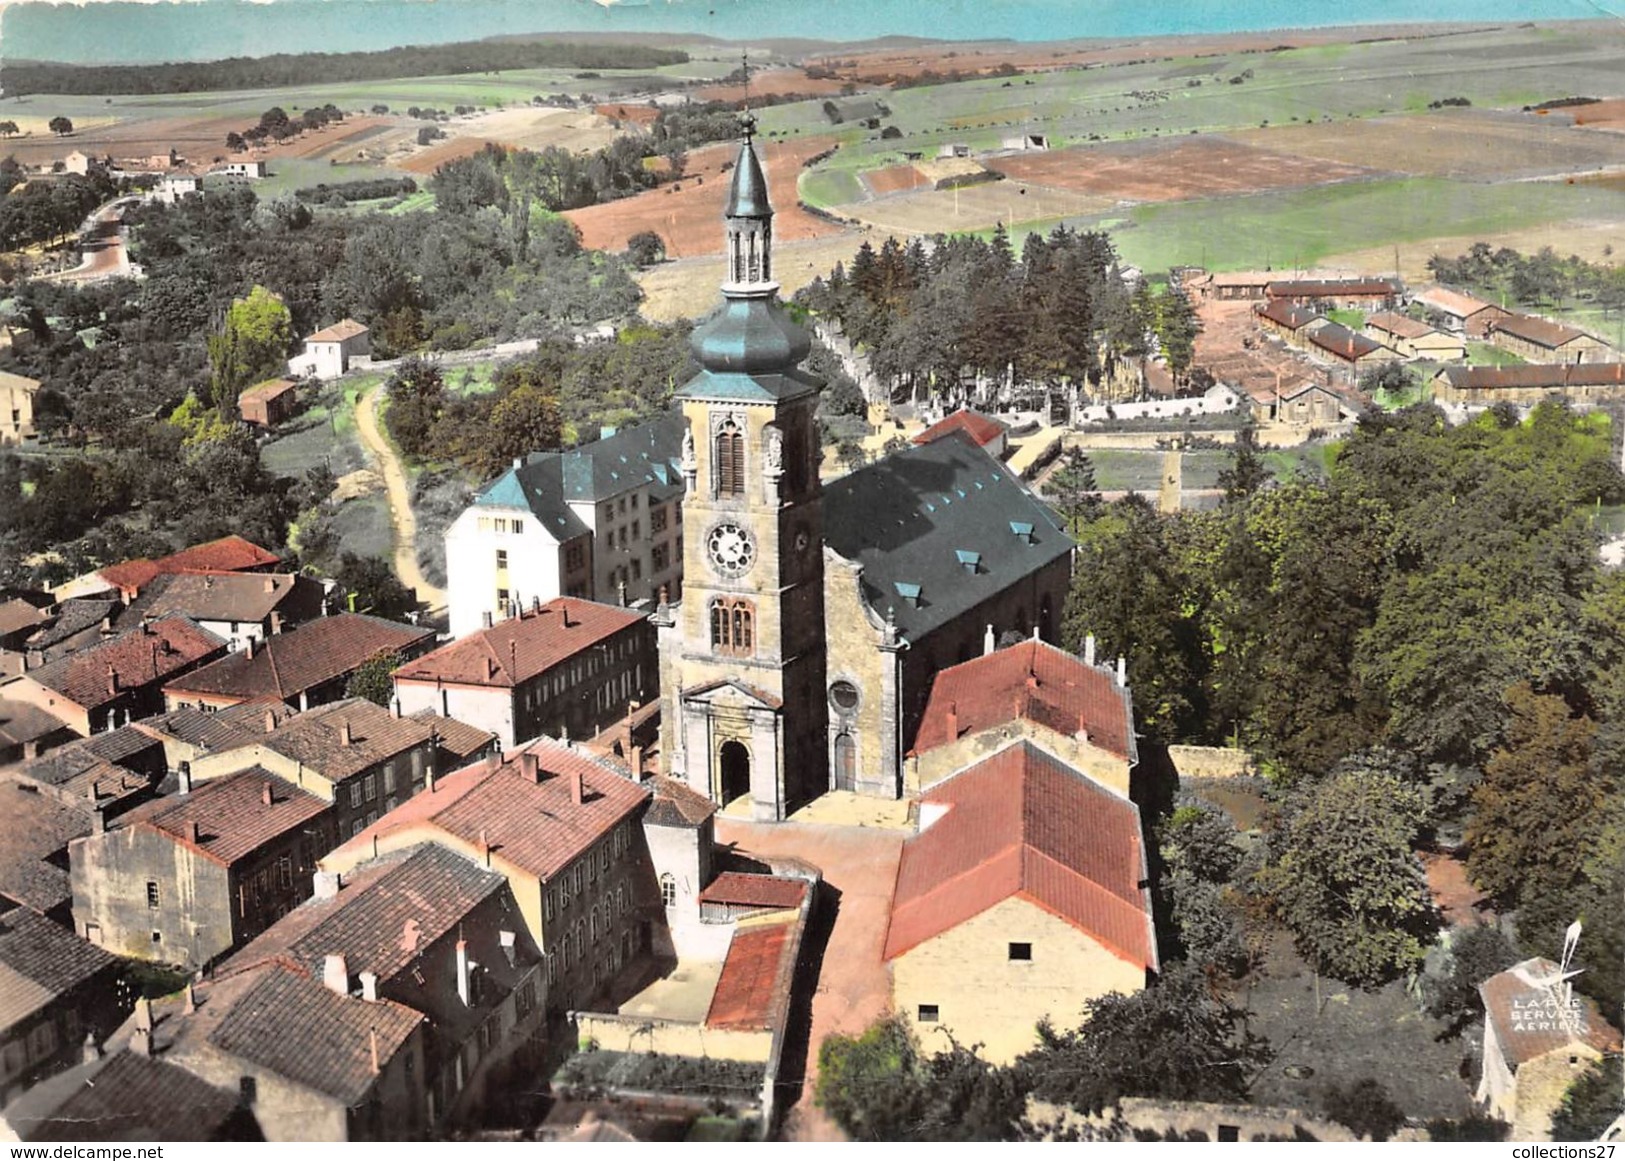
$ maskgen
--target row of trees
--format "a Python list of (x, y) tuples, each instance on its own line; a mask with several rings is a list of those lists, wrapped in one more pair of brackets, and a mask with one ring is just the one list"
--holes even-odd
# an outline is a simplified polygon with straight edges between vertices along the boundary
[[(1428, 267), (1435, 279), (1480, 291), (1499, 301), (1505, 295), (1527, 306), (1557, 305), (1574, 298), (1610, 310), (1625, 309), (1625, 268), (1615, 263), (1591, 263), (1575, 255), (1560, 257), (1549, 245), (1529, 256), (1507, 247), (1496, 248), (1478, 241), (1466, 252), (1453, 258), (1437, 255), (1429, 259)], [(1612, 246), (1605, 248), (1605, 256), (1612, 256)]]
[(0, 249), (14, 250), (38, 243), (50, 244), (76, 231), (88, 214), (118, 191), (116, 184), (98, 167), (86, 175), (63, 175), (48, 181), (29, 182), (19, 186), (21, 175), (14, 166), (0, 166), (0, 184), (6, 188), (0, 195)]
[(1381, 981), (1418, 966), (1435, 928), (1414, 850), (1421, 842), (1467, 843), (1469, 874), (1503, 912), (1516, 911), (1523, 950), (1550, 955), (1577, 915), (1588, 924), (1586, 986), (1599, 996), (1618, 996), (1625, 934), (1617, 899), (1625, 887), (1625, 816), (1618, 777), (1625, 726), (1625, 578), (1601, 569), (1586, 506), (1625, 497), (1625, 484), (1612, 461), (1607, 420), (1545, 403), (1523, 424), (1505, 409), (1452, 429), (1431, 406), (1365, 419), (1338, 450), (1326, 479), (1299, 479), (1269, 490), (1259, 454), (1245, 440), (1221, 482), (1227, 494), (1219, 511), (1164, 517), (1137, 501), (1078, 507), (1079, 559), (1063, 632), (1074, 648), (1092, 631), (1107, 655), (1127, 655), (1141, 728), (1163, 741), (1240, 742), (1262, 755), (1276, 791), (1276, 813), (1260, 858), (1240, 876), (1172, 877), (1173, 908), (1196, 916), (1188, 942), (1207, 948), (1234, 948), (1215, 898), (1238, 888), (1271, 908), (1319, 970), (1361, 984)]
[(1020, 381), (1047, 385), (1100, 383), (1119, 359), (1143, 355), (1157, 341), (1178, 376), (1188, 374), (1199, 324), (1187, 300), (1175, 290), (1154, 294), (1143, 281), (1132, 290), (1120, 275), (1117, 257), (1106, 235), (1058, 227), (1048, 236), (1028, 234), (1018, 261), (1001, 224), (991, 239), (940, 236), (904, 246), (891, 237), (877, 251), (865, 242), (848, 268), (838, 265), (828, 279), (818, 279), (797, 294), (796, 302), (838, 322), (849, 339), (867, 350), (873, 371), (904, 395), (926, 385), (939, 392), (956, 389), (965, 375), (999, 379), (1011, 368)]
[(239, 133), (235, 131), (226, 133), (225, 146), (235, 152), (243, 151), (252, 145), (257, 146), (268, 140), (280, 142), (299, 135), (305, 131), (319, 129), (330, 123), (342, 122), (344, 114), (334, 103), (307, 108), (298, 118), (292, 118), (279, 106), (273, 106), (262, 114), (257, 124)]

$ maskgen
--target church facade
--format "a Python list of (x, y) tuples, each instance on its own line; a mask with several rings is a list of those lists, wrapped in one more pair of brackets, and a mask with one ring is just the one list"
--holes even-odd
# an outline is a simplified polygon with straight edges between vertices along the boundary
[(829, 789), (901, 798), (904, 756), (936, 671), (981, 653), (1005, 633), (1054, 639), (1070, 576), (1070, 542), (1052, 512), (983, 448), (959, 433), (896, 453), (822, 488), (816, 408), (822, 383), (800, 368), (811, 339), (783, 310), (772, 275), (772, 214), (765, 177), (748, 132), (736, 162), (725, 214), (727, 271), (722, 306), (693, 336), (700, 371), (674, 398), (682, 416), (679, 462), (684, 484), (682, 601), (659, 606), (662, 764), (670, 775), (722, 805), (748, 795), (753, 818), (775, 821)]

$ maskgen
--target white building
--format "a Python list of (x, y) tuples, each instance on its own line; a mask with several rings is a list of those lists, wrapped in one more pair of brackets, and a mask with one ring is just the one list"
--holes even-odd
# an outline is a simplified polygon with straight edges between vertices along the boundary
[(1222, 384), (1217, 384), (1198, 397), (1156, 399), (1140, 402), (1088, 405), (1078, 409), (1079, 424), (1101, 423), (1113, 420), (1124, 420), (1148, 418), (1181, 418), (1191, 416), (1218, 415), (1233, 411), (1242, 399), (1232, 388)]
[(675, 601), (681, 581), (681, 417), (674, 413), (570, 451), (534, 454), (485, 486), (445, 533), (450, 631), (459, 637), (480, 629), (488, 615), (497, 620), (511, 615), (513, 608), (566, 595), (609, 603), (657, 599), (663, 585)]
[(290, 360), (288, 364), (289, 375), (294, 378), (313, 377), (324, 380), (335, 379), (347, 373), (353, 364), (370, 361), (370, 331), (366, 326), (352, 319), (347, 318), (305, 338), (303, 354)]
[(262, 160), (228, 162), (216, 167), (209, 172), (223, 176), (256, 179), (265, 178), (268, 174), (267, 163)]
[(203, 191), (202, 179), (194, 175), (177, 175), (166, 177), (150, 196), (152, 200), (165, 204), (175, 204), (187, 197), (200, 195)]

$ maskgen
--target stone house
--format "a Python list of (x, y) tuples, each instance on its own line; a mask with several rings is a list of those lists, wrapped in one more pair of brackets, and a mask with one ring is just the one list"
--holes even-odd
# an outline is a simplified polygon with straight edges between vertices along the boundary
[(405, 714), (427, 709), (495, 733), (507, 749), (543, 734), (560, 738), (591, 738), (625, 716), (629, 705), (657, 699), (658, 656), (654, 629), (645, 614), (580, 599), (559, 598), (483, 629), (408, 662), (393, 673), (396, 703)]
[(361, 323), (347, 318), (304, 338), (304, 353), (288, 362), (288, 374), (293, 379), (312, 377), (326, 381), (342, 377), (360, 360), (370, 360), (370, 330)]
[(675, 599), (682, 579), (681, 516), (682, 480), (678, 463), (682, 428), (677, 416), (668, 415), (646, 424), (630, 427), (568, 451), (533, 454), (485, 486), (446, 532), (447, 588), (451, 633), (460, 638), (535, 602), (564, 596), (616, 603), (651, 601), (664, 589)]
[(1518, 1141), (1550, 1141), (1551, 1120), (1569, 1087), (1591, 1064), (1621, 1050), (1621, 1034), (1607, 1023), (1590, 998), (1572, 994), (1558, 979), (1562, 972), (1557, 964), (1539, 957), (1524, 961), (1482, 982), (1478, 989), (1486, 1012), (1479, 1098), (1491, 1114), (1512, 1125), (1511, 1139)]
[(397, 653), (410, 659), (433, 646), (434, 630), (405, 625), (366, 615), (345, 613), (314, 618), (297, 629), (263, 638), (246, 637), (243, 649), (163, 686), (164, 708), (171, 710), (188, 705), (204, 709), (219, 708), (272, 697), (303, 711), (345, 697), (349, 677), (379, 654)]
[(716, 959), (726, 947), (726, 932), (703, 922), (701, 899), (716, 877), (714, 823), (717, 807), (709, 798), (699, 795), (680, 782), (658, 776), (649, 783), (654, 794), (641, 822), (652, 862), (657, 871), (657, 884), (666, 922), (655, 927), (654, 955), (676, 959)]
[(226, 641), (185, 617), (171, 616), (148, 622), (21, 675), (6, 687), (9, 700), (28, 703), (57, 717), (83, 737), (102, 732), (163, 710), (164, 685), (226, 654)]
[(1509, 316), (1510, 312), (1504, 308), (1450, 288), (1435, 286), (1417, 293), (1411, 301), (1442, 317), (1451, 333), (1478, 339), (1484, 338), (1491, 324)]
[(1578, 329), (1532, 316), (1510, 313), (1489, 323), (1485, 336), (1496, 346), (1537, 364), (1617, 362), (1618, 356), (1603, 340)]
[(298, 574), (214, 572), (189, 572), (159, 576), (132, 602), (127, 616), (163, 617), (173, 615), (187, 616), (206, 630), (227, 641), (230, 651), (244, 650), (250, 640), (261, 641), (323, 616), (323, 585), (315, 579)]
[(0, 371), (0, 445), (21, 443), (35, 437), (34, 412), (35, 398), (41, 386), (39, 381), (9, 372)]
[(628, 994), (657, 942), (655, 926), (662, 919), (654, 866), (639, 821), (650, 799), (649, 789), (563, 744), (545, 738), (450, 774), (388, 813), (320, 861), (324, 871), (344, 874), (378, 855), (429, 842), (476, 861), (506, 878), (527, 931), (546, 957), (548, 1008), (557, 1014)]
[(984, 1059), (1003, 1064), (1036, 1046), (1036, 1025), (1045, 1017), (1064, 1027), (1075, 1021), (1085, 1002), (1111, 992), (1131, 993), (1142, 989), (1159, 966), (1139, 807), (1023, 738), (922, 792), (916, 833), (904, 846), (883, 950), (891, 969), (893, 1005), (929, 1052), (949, 1046), (944, 1030), (959, 1044), (981, 1044)]
[(80, 1061), (87, 1033), (99, 1039), (112, 1031), (122, 1017), (116, 989), (122, 970), (115, 957), (85, 941), (53, 921), (23, 906), (0, 913), (0, 1104), (8, 1101), (27, 1086)]
[(1444, 333), (1420, 321), (1399, 313), (1386, 311), (1372, 314), (1366, 318), (1364, 332), (1367, 337), (1398, 352), (1408, 359), (1442, 362), (1460, 361), (1466, 357), (1466, 345), (1461, 336)]
[(75, 929), (92, 943), (125, 956), (201, 968), (255, 936), (309, 896), (316, 859), (336, 844), (331, 803), (256, 766), (134, 808), (100, 831), (70, 844)]
[(293, 416), (298, 403), (297, 384), (292, 380), (276, 378), (251, 386), (240, 393), (238, 403), (240, 417), (245, 423), (267, 429), (275, 427)]

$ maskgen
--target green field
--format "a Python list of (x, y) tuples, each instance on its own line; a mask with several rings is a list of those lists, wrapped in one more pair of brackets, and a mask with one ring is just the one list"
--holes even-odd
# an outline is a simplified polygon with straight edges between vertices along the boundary
[(1471, 341), (1466, 344), (1467, 348), (1468, 364), (1476, 366), (1486, 366), (1497, 367), (1522, 365), (1527, 361), (1516, 354), (1502, 349), (1488, 343)]

